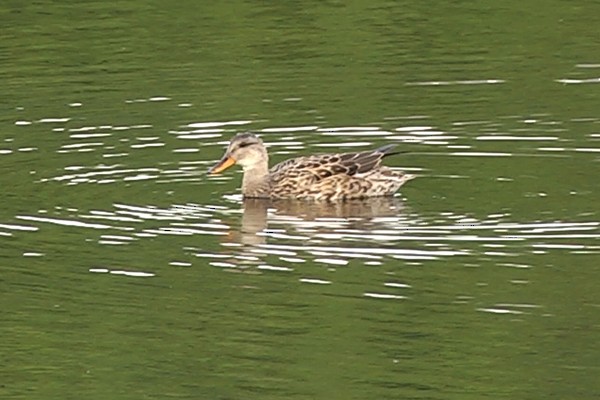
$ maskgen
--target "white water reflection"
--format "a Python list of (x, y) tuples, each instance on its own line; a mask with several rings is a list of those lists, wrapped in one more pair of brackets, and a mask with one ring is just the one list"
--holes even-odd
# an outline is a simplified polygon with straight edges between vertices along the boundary
[(125, 100), (125, 103), (132, 104), (130, 103), (135, 103), (156, 102), (167, 101), (171, 100), (171, 98), (166, 96), (152, 96), (154, 97), (131, 99)]
[(12, 230), (21, 231), (38, 231), (39, 229), (38, 227), (32, 226), (21, 225), (9, 224), (0, 224), (0, 229)]
[(560, 139), (555, 136), (520, 136), (498, 135), (487, 135), (485, 136), (477, 136), (475, 140), (484, 140), (491, 141), (489, 140), (508, 141), (555, 141)]
[(332, 284), (332, 282), (327, 280), (312, 278), (302, 278), (298, 280), (302, 283), (314, 284), (323, 285), (328, 285)]
[(501, 84), (507, 81), (500, 79), (480, 79), (478, 80), (467, 80), (445, 81), (434, 81), (412, 82), (406, 83), (406, 85), (411, 86), (439, 86), (462, 85), (480, 85)]
[(146, 278), (155, 276), (155, 274), (150, 272), (136, 271), (122, 270), (103, 268), (90, 268), (88, 272), (97, 273), (106, 273), (114, 275), (120, 275), (130, 277), (142, 277)]
[(556, 80), (556, 82), (564, 84), (581, 84), (600, 83), (600, 78), (592, 78), (582, 79), (562, 78), (564, 79), (560, 79)]
[(186, 127), (193, 128), (211, 128), (215, 127), (234, 126), (238, 126), (247, 125), (253, 122), (250, 120), (236, 120), (232, 121), (224, 121), (216, 122), (212, 121), (206, 122), (199, 122), (189, 123)]
[(17, 215), (15, 218), (23, 220), (41, 223), (47, 223), (57, 225), (84, 228), (99, 229), (103, 230), (108, 229), (115, 229), (130, 230), (133, 228), (125, 227), (120, 227), (102, 224), (93, 224), (80, 221), (73, 219), (64, 219), (44, 217), (23, 215)]
[(362, 296), (371, 298), (380, 299), (406, 299), (407, 297), (399, 295), (388, 294), (380, 293), (365, 292)]

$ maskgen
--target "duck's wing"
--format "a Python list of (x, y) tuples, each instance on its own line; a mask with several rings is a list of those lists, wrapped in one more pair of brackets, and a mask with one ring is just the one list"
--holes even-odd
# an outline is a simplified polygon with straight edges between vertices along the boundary
[(396, 145), (387, 145), (377, 149), (361, 152), (330, 154), (323, 154), (296, 158), (288, 160), (274, 166), (270, 171), (272, 175), (276, 176), (281, 175), (292, 176), (307, 175), (311, 176), (316, 180), (320, 180), (335, 175), (341, 174), (351, 176), (368, 172), (380, 166), (381, 161), (384, 157), (395, 153), (391, 151)]
[(396, 153), (391, 151), (395, 146), (395, 144), (389, 144), (373, 150), (355, 153), (344, 153), (339, 155), (340, 161), (337, 163), (347, 169), (346, 174), (351, 176), (357, 174), (366, 173), (379, 167), (383, 158)]
[(307, 157), (296, 157), (298, 158), (294, 158), (283, 161), (277, 164), (270, 168), (270, 171), (269, 169), (270, 174), (276, 174), (303, 162)]

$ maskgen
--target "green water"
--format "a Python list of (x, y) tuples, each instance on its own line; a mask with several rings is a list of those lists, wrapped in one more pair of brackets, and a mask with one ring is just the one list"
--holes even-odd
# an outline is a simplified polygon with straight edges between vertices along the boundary
[[(600, 397), (600, 326), (598, 284), (600, 268), (600, 114), (600, 52), (597, 45), (600, 6), (593, 1), (469, 2), (434, 3), (413, 1), (299, 2), (24, 2), (8, 1), (0, 5), (0, 185), (3, 201), (0, 210), (0, 399), (138, 399), (142, 398), (239, 399), (591, 399)], [(408, 154), (386, 159), (388, 165), (418, 174), (394, 200), (341, 205), (243, 203), (239, 197), (240, 170), (213, 177), (203, 174), (221, 155), (229, 137), (244, 130), (257, 131), (268, 144), (273, 162), (312, 152), (349, 151), (395, 142)]]

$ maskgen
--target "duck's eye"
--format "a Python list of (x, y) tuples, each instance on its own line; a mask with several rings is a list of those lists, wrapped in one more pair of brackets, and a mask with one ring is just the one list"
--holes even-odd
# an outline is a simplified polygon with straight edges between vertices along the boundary
[(237, 147), (242, 148), (247, 147), (251, 145), (253, 143), (247, 142), (239, 144), (239, 146)]

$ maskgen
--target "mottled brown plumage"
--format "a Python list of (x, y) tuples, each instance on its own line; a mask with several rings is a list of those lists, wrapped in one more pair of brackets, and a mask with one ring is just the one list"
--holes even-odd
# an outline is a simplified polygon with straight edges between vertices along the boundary
[(280, 163), (268, 170), (268, 154), (261, 139), (250, 133), (243, 133), (235, 136), (230, 142), (225, 154), (219, 163), (209, 170), (210, 173), (218, 173), (235, 164), (242, 166), (244, 171), (242, 186), (242, 194), (247, 198), (326, 200), (330, 201), (392, 195), (407, 181), (415, 177), (401, 171), (397, 171), (381, 165), (382, 158), (390, 154), (394, 145), (387, 145), (374, 150), (352, 153), (322, 154), (293, 158)]

